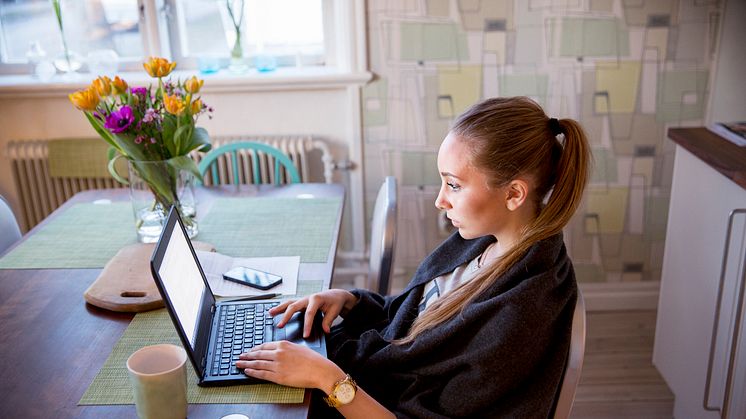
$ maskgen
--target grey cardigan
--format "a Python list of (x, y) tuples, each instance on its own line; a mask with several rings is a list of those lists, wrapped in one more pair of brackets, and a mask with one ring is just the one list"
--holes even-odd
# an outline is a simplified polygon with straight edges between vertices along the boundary
[(423, 261), (407, 288), (400, 295), (385, 297), (363, 290), (352, 291), (361, 299), (328, 337), (329, 357), (353, 377), (362, 388), (399, 417), (466, 417), (547, 418), (551, 414), (563, 372), (569, 347), (572, 317), (577, 294), (574, 272), (560, 234), (535, 244), (522, 259), (463, 310), (461, 314), (422, 334), (411, 344), (395, 345), (390, 341), (405, 336), (418, 314), (418, 307), (425, 284), (437, 276), (450, 272), (479, 255), (495, 239), (491, 235), (468, 241), (455, 232)]

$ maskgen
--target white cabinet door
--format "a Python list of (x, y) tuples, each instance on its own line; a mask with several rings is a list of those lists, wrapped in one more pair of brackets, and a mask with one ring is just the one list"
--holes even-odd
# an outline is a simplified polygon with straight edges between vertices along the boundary
[[(663, 265), (653, 361), (675, 395), (674, 416), (678, 419), (714, 419), (721, 416), (716, 412), (705, 411), (703, 405), (712, 332), (729, 214), (735, 208), (746, 208), (746, 190), (714, 170), (680, 146), (676, 146), (673, 181)], [(730, 241), (729, 260), (720, 315), (718, 343), (715, 348), (709, 403), (719, 405), (724, 389), (727, 356), (732, 329), (736, 287), (741, 278), (735, 272), (744, 267), (744, 214), (736, 217)], [(743, 399), (743, 394), (732, 394), (731, 399), (734, 403)]]

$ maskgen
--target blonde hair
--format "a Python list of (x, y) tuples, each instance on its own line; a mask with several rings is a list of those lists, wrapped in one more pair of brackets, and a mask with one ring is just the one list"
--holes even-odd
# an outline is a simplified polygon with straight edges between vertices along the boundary
[[(589, 176), (591, 162), (590, 149), (586, 135), (579, 123), (571, 119), (550, 120), (538, 104), (526, 97), (489, 98), (472, 106), (457, 119), (451, 131), (465, 141), (471, 152), (471, 161), (474, 166), (486, 173), (491, 187), (496, 188), (522, 175), (532, 176), (535, 189), (529, 194), (538, 212), (529, 224), (524, 227), (519, 241), (498, 259), (479, 273), (474, 279), (463, 284), (437, 300), (414, 322), (407, 336), (395, 342), (401, 344), (411, 342), (420, 334), (454, 317), (476, 297), (485, 291), (502, 275), (523, 257), (535, 243), (559, 233), (569, 221), (579, 205)], [(563, 144), (558, 140), (564, 136)]]

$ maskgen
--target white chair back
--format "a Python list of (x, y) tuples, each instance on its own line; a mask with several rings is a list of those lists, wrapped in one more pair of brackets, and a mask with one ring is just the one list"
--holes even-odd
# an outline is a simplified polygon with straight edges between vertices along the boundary
[(367, 289), (385, 295), (389, 294), (391, 286), (390, 282), (393, 270), (394, 249), (396, 238), (397, 198), (397, 191), (396, 178), (392, 176), (387, 176), (379, 190), (375, 204), (372, 221), (369, 263), (369, 272), (366, 285)]
[(21, 232), (14, 214), (4, 197), (0, 196), (0, 256), (14, 243), (21, 238)]
[(570, 415), (580, 377), (584, 359), (586, 335), (586, 315), (584, 299), (578, 288), (578, 295), (573, 317), (570, 348), (563, 378), (558, 396), (553, 418), (556, 419), (567, 419)]

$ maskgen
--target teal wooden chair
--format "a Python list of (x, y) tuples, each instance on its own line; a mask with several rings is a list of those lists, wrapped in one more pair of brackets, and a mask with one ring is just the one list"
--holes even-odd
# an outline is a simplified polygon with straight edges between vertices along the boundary
[[(290, 158), (280, 150), (267, 144), (249, 141), (244, 141), (226, 144), (212, 150), (204, 156), (198, 165), (199, 171), (204, 178), (209, 170), (211, 184), (231, 183), (229, 178), (227, 182), (222, 182), (220, 174), (224, 174), (223, 178), (232, 176), (232, 183), (236, 184), (245, 183), (251, 183), (255, 184), (268, 183), (281, 184), (283, 179), (288, 183), (300, 183), (300, 178), (297, 168)], [(225, 165), (225, 170), (220, 170), (218, 162), (220, 158), (228, 158)], [(273, 171), (273, 176), (261, 169), (266, 168)], [(245, 165), (246, 157), (251, 159)], [(266, 163), (261, 161), (268, 157)], [(273, 163), (273, 168), (268, 167)], [(265, 177), (261, 177), (264, 171)]]

